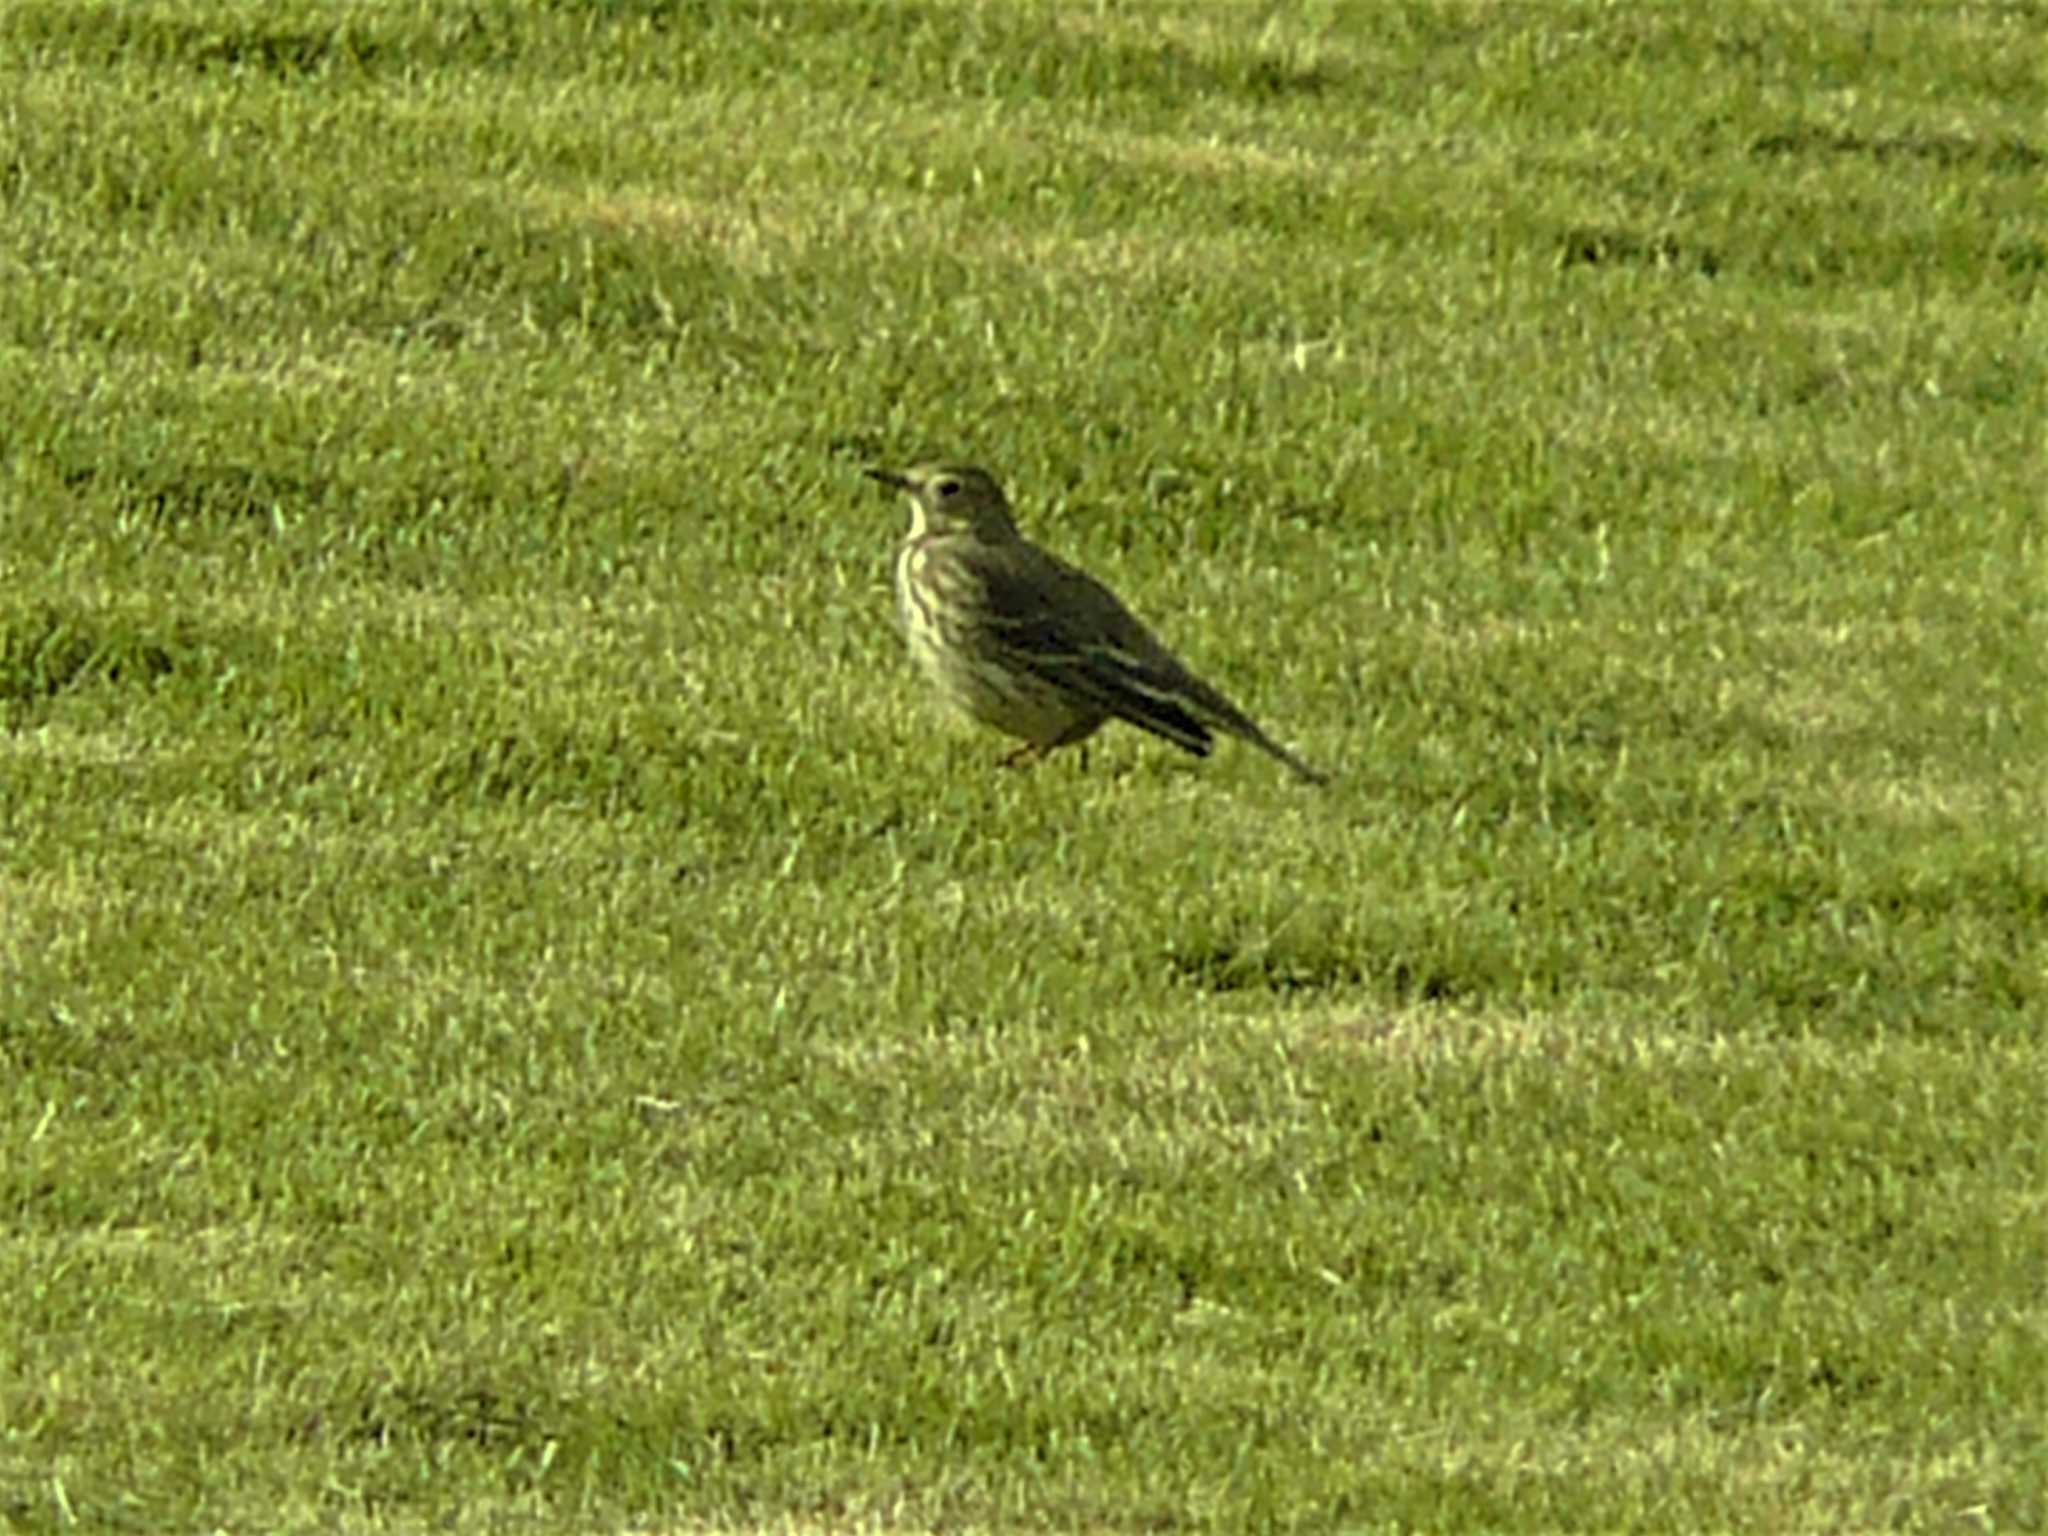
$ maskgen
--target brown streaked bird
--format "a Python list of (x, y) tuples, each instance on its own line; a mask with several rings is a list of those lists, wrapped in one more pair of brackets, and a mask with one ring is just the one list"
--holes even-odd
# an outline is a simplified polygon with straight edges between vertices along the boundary
[(911, 526), (894, 563), (899, 616), (915, 663), (951, 704), (1024, 743), (1003, 761), (1017, 766), (1089, 737), (1111, 718), (1121, 719), (1201, 757), (1210, 754), (1215, 731), (1238, 736), (1276, 758), (1309, 783), (1326, 783), (1328, 777), (1276, 742), (1217, 690), (1194, 675), (1102, 583), (1024, 538), (998, 483), (980, 467), (926, 463), (902, 472), (870, 468), (868, 476), (902, 491), (912, 504)]

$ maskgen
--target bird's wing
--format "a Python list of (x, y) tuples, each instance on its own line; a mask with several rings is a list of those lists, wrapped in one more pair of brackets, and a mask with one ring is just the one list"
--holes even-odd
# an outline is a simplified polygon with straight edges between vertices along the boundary
[(1194, 675), (1100, 581), (1021, 539), (977, 566), (991, 643), (1013, 663), (1103, 711), (1160, 736), (1201, 757), (1211, 752), (1213, 729), (1229, 732), (1257, 745), (1309, 783), (1328, 783), (1328, 777), (1275, 741), (1219, 691)]
[(1002, 647), (1020, 666), (1108, 712), (1201, 756), (1211, 749), (1211, 733), (1198, 711), (1218, 704), (1228, 716), (1237, 713), (1184, 668), (1109, 589), (1087, 574), (1027, 544), (985, 570), (985, 598)]

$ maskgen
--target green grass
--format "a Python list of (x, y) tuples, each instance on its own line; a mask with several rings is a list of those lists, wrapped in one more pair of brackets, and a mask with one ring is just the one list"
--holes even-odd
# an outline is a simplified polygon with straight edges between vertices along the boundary
[[(2048, 1526), (2048, 1228), (2041, 1138), (2048, 1119), (2048, 462), (2046, 16), (2035, 4), (1005, 4), (16, 0), (0, 13), (0, 868), (0, 1524), (56, 1528), (2018, 1531)], [(1201, 764), (1123, 729), (1022, 776), (922, 697), (889, 624), (888, 558), (905, 518), (858, 470), (938, 455), (994, 466), (1035, 535), (1106, 576), (1187, 656), (1339, 782), (1318, 795), (1241, 748)]]

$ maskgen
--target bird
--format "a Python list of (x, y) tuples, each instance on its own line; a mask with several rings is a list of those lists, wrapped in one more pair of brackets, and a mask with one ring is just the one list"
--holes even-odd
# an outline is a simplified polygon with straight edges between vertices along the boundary
[(979, 721), (1023, 742), (1002, 761), (1007, 766), (1023, 766), (1091, 736), (1114, 717), (1201, 757), (1210, 755), (1215, 732), (1238, 736), (1281, 762), (1306, 783), (1326, 784), (1329, 777), (1277, 742), (1220, 691), (1194, 674), (1100, 581), (1024, 537), (1000, 484), (986, 469), (964, 464), (920, 464), (907, 469), (869, 468), (866, 475), (903, 493), (911, 506), (910, 528), (895, 557), (894, 582), (898, 614), (914, 663), (945, 699)]

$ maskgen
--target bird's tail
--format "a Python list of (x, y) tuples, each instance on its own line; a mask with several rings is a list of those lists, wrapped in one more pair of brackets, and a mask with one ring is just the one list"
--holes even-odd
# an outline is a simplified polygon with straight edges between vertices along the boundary
[(1273, 740), (1254, 725), (1245, 734), (1246, 739), (1285, 765), (1304, 782), (1319, 786), (1326, 786), (1332, 781), (1328, 773), (1313, 766), (1288, 749)]
[(1310, 764), (1266, 734), (1258, 724), (1217, 691), (1205, 684), (1190, 680), (1190, 685), (1200, 705), (1205, 723), (1229, 732), (1249, 742), (1279, 761), (1305, 782), (1321, 787), (1331, 782), (1328, 774)]

